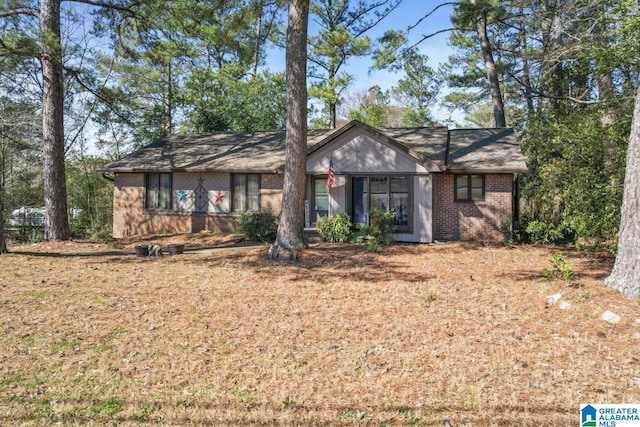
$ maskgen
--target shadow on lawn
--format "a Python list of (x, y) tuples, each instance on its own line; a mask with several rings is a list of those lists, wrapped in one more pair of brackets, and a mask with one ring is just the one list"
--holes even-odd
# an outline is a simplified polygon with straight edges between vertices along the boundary
[(601, 254), (584, 254), (571, 247), (559, 247), (519, 246), (513, 249), (505, 249), (502, 245), (496, 244), (490, 245), (477, 242), (457, 242), (450, 244), (435, 244), (431, 245), (398, 243), (392, 246), (383, 248), (382, 253), (372, 253), (367, 251), (366, 245), (346, 244), (322, 244), (305, 249), (300, 258), (295, 262), (268, 260), (267, 246), (249, 246), (245, 244), (227, 244), (219, 247), (206, 249), (194, 248), (190, 251), (188, 246), (185, 254), (176, 256), (165, 254), (162, 258), (148, 257), (139, 257), (127, 251), (46, 253), (42, 252), (13, 252), (18, 255), (41, 257), (95, 257), (99, 263), (115, 263), (123, 265), (148, 265), (161, 270), (163, 264), (178, 263), (182, 266), (209, 264), (214, 268), (221, 264), (236, 265), (240, 268), (253, 270), (257, 276), (272, 277), (274, 266), (282, 266), (292, 275), (291, 281), (312, 279), (322, 281), (328, 278), (341, 278), (358, 281), (403, 281), (413, 283), (428, 282), (438, 278), (442, 272), (442, 265), (427, 265), (417, 274), (414, 269), (408, 269), (406, 263), (393, 261), (394, 256), (413, 255), (424, 256), (426, 260), (431, 256), (452, 257), (489, 250), (513, 250), (514, 258), (526, 257), (528, 248), (542, 249), (549, 252), (549, 260), (539, 265), (539, 269), (513, 270), (496, 276), (512, 281), (524, 282), (534, 280), (545, 280), (543, 269), (552, 267), (551, 260), (554, 253), (562, 253), (569, 259), (576, 276), (572, 281), (578, 283), (583, 279), (602, 281), (609, 274), (613, 259)]
[[(189, 265), (200, 266), (208, 264), (214, 269), (221, 265), (232, 266), (253, 271), (257, 277), (273, 277), (274, 268), (285, 268), (291, 281), (312, 279), (322, 281), (328, 278), (341, 278), (358, 281), (386, 281), (427, 282), (437, 277), (436, 271), (426, 271), (418, 273), (408, 271), (406, 264), (392, 261), (387, 258), (385, 252), (379, 254), (368, 252), (365, 245), (321, 245), (307, 249), (296, 262), (269, 260), (267, 254), (268, 248), (264, 246), (224, 248), (216, 249), (212, 252), (190, 253), (175, 256), (166, 254), (162, 257), (142, 257), (119, 254), (109, 254), (110, 256), (94, 256), (94, 261), (98, 264), (113, 264), (137, 266), (146, 266), (162, 271), (162, 265), (180, 264), (182, 269), (188, 269)], [(402, 251), (410, 250), (418, 253), (421, 249), (402, 246)], [(57, 257), (62, 255), (36, 253), (35, 256), (50, 256)]]

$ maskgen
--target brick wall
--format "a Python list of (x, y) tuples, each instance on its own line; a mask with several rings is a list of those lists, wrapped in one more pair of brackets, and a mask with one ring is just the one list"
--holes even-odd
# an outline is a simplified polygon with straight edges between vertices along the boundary
[(144, 210), (144, 174), (116, 174), (114, 185), (113, 214), (113, 236), (118, 238), (140, 233), (137, 232), (136, 226), (142, 218), (142, 213)]
[(277, 214), (280, 212), (281, 208), (283, 183), (284, 175), (280, 174), (263, 174), (261, 177), (260, 204), (262, 209), (268, 209)]
[(168, 233), (190, 232), (191, 226), (190, 214), (177, 212), (147, 211), (144, 208), (145, 189), (144, 174), (140, 173), (127, 173), (115, 175), (114, 192), (113, 236), (119, 238), (134, 235)]
[[(143, 173), (124, 173), (115, 175), (114, 191), (113, 236), (119, 238), (133, 235), (171, 233), (186, 233), (197, 232), (205, 230), (215, 232), (227, 233), (235, 231), (237, 227), (236, 215), (227, 212), (221, 213), (200, 213), (169, 211), (148, 211), (144, 209), (145, 199), (145, 182)], [(261, 188), (260, 192), (261, 208), (268, 208), (277, 213), (280, 209), (282, 193), (283, 176), (274, 174), (262, 175)]]
[(480, 240), (499, 241), (503, 239), (500, 229), (501, 221), (506, 218), (512, 219), (512, 198), (513, 176), (509, 174), (491, 174), (485, 175), (485, 200), (475, 202), (454, 202), (454, 174), (434, 174), (434, 208), (433, 223), (435, 240)]

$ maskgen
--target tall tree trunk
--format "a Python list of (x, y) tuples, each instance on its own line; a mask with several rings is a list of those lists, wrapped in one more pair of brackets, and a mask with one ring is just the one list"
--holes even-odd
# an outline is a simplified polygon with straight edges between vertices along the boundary
[(4, 230), (5, 224), (5, 219), (3, 218), (1, 219), (0, 220), (0, 255), (2, 254), (6, 254), (8, 251), (8, 247), (7, 249), (5, 234)]
[(618, 251), (611, 275), (605, 281), (606, 286), (617, 289), (630, 298), (640, 298), (640, 217), (638, 213), (640, 209), (640, 91), (640, 85), (637, 86), (632, 125), (628, 148), (624, 186), (623, 201), (621, 211), (621, 221), (619, 231)]
[(5, 171), (7, 151), (6, 146), (4, 140), (4, 135), (1, 135), (2, 140), (0, 140), (0, 254), (6, 254), (7, 250), (5, 232), (5, 184), (6, 170)]
[[(486, 19), (486, 11), (479, 10), (476, 18), (477, 32), (481, 46), (481, 50), (485, 65), (486, 72), (489, 85), (493, 108), (495, 122), (495, 126), (499, 128), (506, 127), (506, 121), (503, 100), (500, 87), (498, 75), (493, 57), (491, 45), (488, 37)], [(476, 0), (471, 0), (472, 4), (476, 5)]]
[(330, 102), (329, 105), (329, 128), (332, 129), (336, 129), (337, 127), (337, 104), (334, 102)]
[[(600, 100), (604, 102), (601, 119), (601, 124), (605, 130), (615, 125), (617, 121), (615, 108), (613, 107), (614, 97), (614, 85), (611, 73), (603, 73), (598, 79), (598, 91), (600, 95)], [(617, 181), (615, 171), (617, 167), (616, 160), (617, 145), (615, 141), (606, 131), (602, 134), (604, 153), (604, 158), (603, 160), (607, 179), (612, 186), (620, 185)]]
[(69, 229), (66, 192), (63, 107), (63, 87), (62, 54), (60, 35), (60, 8), (61, 0), (42, 0), (40, 14), (42, 37), (41, 57), (43, 81), (43, 124), (42, 128), (43, 142), (45, 213), (44, 236), (46, 240), (67, 240), (69, 236)]
[(286, 134), (286, 159), (281, 213), (276, 240), (276, 246), (291, 249), (301, 249), (307, 246), (304, 237), (304, 206), (306, 179), (307, 123), (307, 98), (306, 75), (307, 53), (307, 34), (309, 7), (309, 0), (290, 0), (287, 34), (286, 63), (287, 107)]
[(261, 45), (263, 24), (264, 10), (264, 1), (260, 1), (257, 5), (259, 9), (259, 13), (258, 20), (256, 24), (256, 40), (254, 48), (254, 57), (252, 75), (254, 77), (257, 75), (260, 61), (260, 49)]
[(173, 75), (172, 58), (170, 58), (166, 66), (167, 90), (165, 110), (165, 129), (168, 135), (172, 134), (174, 130), (173, 115), (174, 104), (173, 99)]
[(527, 107), (527, 111), (529, 118), (534, 112), (534, 108), (533, 95), (531, 87), (530, 73), (530, 69), (528, 57), (528, 47), (526, 29), (526, 21), (524, 11), (522, 7), (520, 7), (520, 27), (519, 31), (522, 62), (523, 81), (525, 88), (525, 98)]

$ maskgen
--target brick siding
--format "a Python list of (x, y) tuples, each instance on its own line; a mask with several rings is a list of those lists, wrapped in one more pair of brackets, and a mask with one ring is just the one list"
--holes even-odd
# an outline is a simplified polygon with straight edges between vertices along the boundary
[(276, 214), (281, 210), (282, 194), (284, 175), (280, 174), (263, 174), (261, 177), (260, 202), (261, 208), (270, 210)]
[[(215, 232), (226, 233), (236, 231), (238, 226), (236, 219), (237, 215), (229, 213), (201, 213), (145, 210), (145, 175), (141, 173), (123, 173), (115, 175), (114, 196), (113, 227), (113, 237), (118, 238), (142, 234), (185, 233), (197, 232), (205, 230)], [(261, 188), (260, 192), (261, 208), (270, 209), (277, 213), (280, 209), (283, 179), (282, 175), (270, 174), (262, 176)]]
[[(500, 241), (503, 237), (500, 231), (500, 224), (505, 218), (512, 219), (512, 194), (513, 178), (511, 174), (490, 174), (485, 176), (485, 200), (480, 202), (454, 202), (454, 174), (433, 174), (433, 236), (435, 240), (459, 240)], [(204, 230), (215, 232), (234, 232), (237, 228), (237, 215), (229, 213), (199, 213), (168, 211), (148, 211), (144, 209), (145, 190), (143, 173), (116, 174), (114, 190), (113, 236), (117, 238), (143, 234), (198, 232)], [(283, 176), (279, 174), (264, 174), (261, 179), (260, 199), (261, 207), (279, 213), (282, 197)]]
[(485, 175), (485, 201), (461, 202), (454, 202), (454, 174), (434, 174), (434, 200), (433, 231), (435, 240), (458, 240), (499, 241), (504, 238), (500, 230), (501, 221), (512, 218), (512, 200), (513, 178), (512, 174), (491, 174)]

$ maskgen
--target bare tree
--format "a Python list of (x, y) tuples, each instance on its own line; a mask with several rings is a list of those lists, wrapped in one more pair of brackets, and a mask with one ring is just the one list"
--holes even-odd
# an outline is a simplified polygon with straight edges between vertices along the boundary
[(304, 236), (304, 204), (306, 173), (307, 128), (307, 89), (306, 85), (307, 37), (309, 6), (309, 0), (290, 0), (287, 34), (286, 63), (287, 105), (286, 136), (286, 158), (281, 215), (276, 238), (276, 247), (294, 250), (306, 247)]

